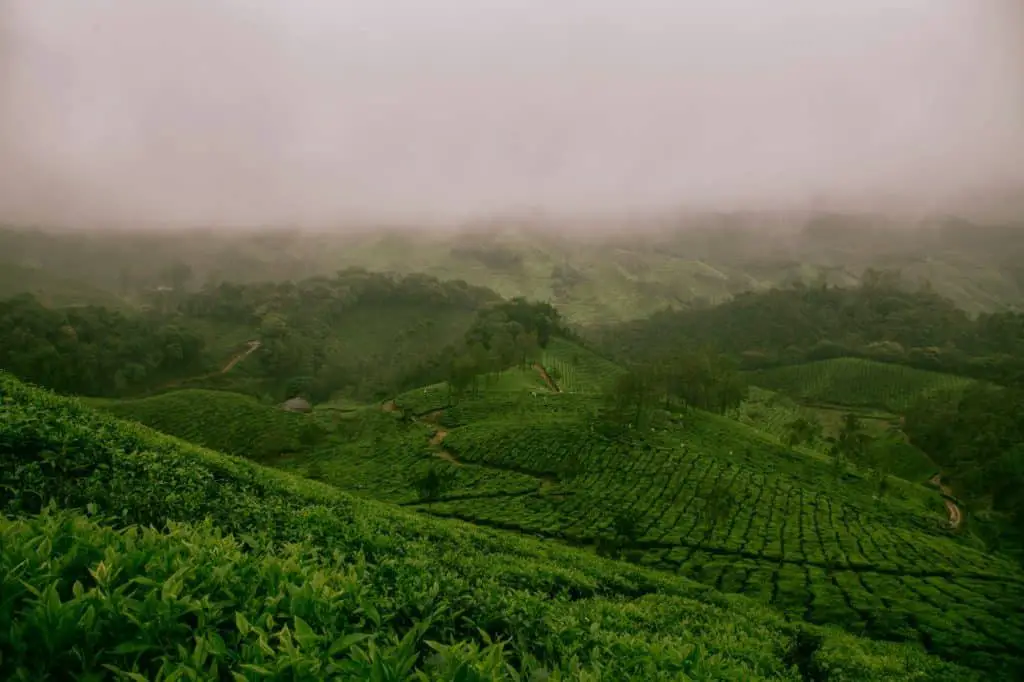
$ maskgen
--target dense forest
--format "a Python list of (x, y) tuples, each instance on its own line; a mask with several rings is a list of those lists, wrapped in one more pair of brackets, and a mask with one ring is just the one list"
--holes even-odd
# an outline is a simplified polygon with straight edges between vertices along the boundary
[(92, 306), (80, 308), (52, 309), (44, 306), (29, 294), (0, 301), (0, 366), (26, 379), (62, 392), (92, 395), (114, 395), (157, 384), (170, 378), (202, 370), (204, 338), (189, 327), (188, 321), (178, 314), (128, 313)]
[[(505, 301), (488, 289), (421, 275), (395, 277), (353, 268), (325, 277), (294, 281), (245, 284), (223, 283), (191, 293), (172, 290), (156, 292), (146, 310), (120, 311), (95, 306), (59, 309), (48, 308), (27, 294), (0, 303), (0, 365), (21, 377), (62, 392), (99, 396), (128, 396), (151, 391), (179, 380), (195, 385), (213, 385), (280, 399), (300, 394), (320, 403), (337, 393), (359, 400), (381, 399), (405, 389), (457, 377), (456, 385), (468, 384), (474, 376), (532, 358), (554, 333), (565, 333), (558, 313), (548, 304), (532, 304), (520, 299)], [(260, 342), (252, 363), (241, 364), (230, 376), (214, 371), (229, 358), (212, 353), (224, 336)], [(235, 353), (239, 342), (221, 350)]]
[(973, 318), (947, 300), (928, 290), (909, 291), (893, 273), (869, 272), (861, 286), (846, 288), (797, 284), (787, 288), (741, 294), (721, 305), (665, 311), (648, 319), (593, 328), (588, 335), (598, 347), (617, 359), (657, 357), (677, 347), (707, 344), (734, 357), (747, 370), (839, 357), (862, 357), (926, 369), (951, 372), (1004, 384), (1024, 384), (1024, 314), (1015, 312), (984, 313)]

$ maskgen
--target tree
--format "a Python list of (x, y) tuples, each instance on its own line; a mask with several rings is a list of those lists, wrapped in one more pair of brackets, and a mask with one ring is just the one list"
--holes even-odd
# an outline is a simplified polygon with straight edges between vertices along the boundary
[(706, 347), (697, 351), (675, 354), (656, 363), (663, 384), (667, 402), (670, 397), (678, 399), (683, 405), (722, 414), (739, 406), (746, 397), (747, 389), (734, 362)]
[(788, 446), (795, 447), (805, 444), (812, 444), (821, 438), (822, 428), (821, 422), (812, 417), (806, 416), (801, 416), (793, 420), (786, 425), (786, 430), (785, 441)]
[(603, 405), (598, 414), (599, 421), (613, 427), (613, 431), (621, 432), (622, 429), (642, 429), (649, 423), (650, 413), (658, 396), (658, 388), (655, 375), (649, 368), (642, 366), (636, 366), (619, 375), (605, 392)]
[(855, 414), (848, 413), (844, 416), (842, 425), (838, 434), (835, 438), (830, 439), (831, 446), (829, 452), (833, 459), (833, 471), (838, 479), (845, 470), (846, 461), (862, 461), (865, 452), (869, 442), (867, 434), (863, 431), (861, 422)]
[(414, 484), (419, 494), (420, 499), (426, 501), (435, 500), (448, 490), (452, 482), (453, 478), (451, 471), (440, 471), (437, 466), (433, 466), (421, 477), (414, 482)]
[(736, 503), (734, 496), (726, 485), (717, 486), (711, 491), (701, 512), (707, 523), (707, 527), (703, 538), (703, 542), (707, 541), (712, 535), (719, 522), (729, 516)]

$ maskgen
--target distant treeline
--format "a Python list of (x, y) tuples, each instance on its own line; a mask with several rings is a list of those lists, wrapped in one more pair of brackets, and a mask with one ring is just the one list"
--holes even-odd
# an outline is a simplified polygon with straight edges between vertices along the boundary
[(49, 309), (28, 294), (0, 301), (0, 368), (8, 370), (26, 380), (66, 393), (106, 396), (114, 396), (177, 376), (202, 371), (204, 339), (188, 327), (187, 321), (177, 314), (169, 315), (147, 312), (130, 314), (99, 307)]
[[(554, 333), (565, 333), (557, 312), (549, 305), (517, 299), (508, 302), (489, 289), (417, 274), (400, 277), (353, 268), (325, 277), (283, 282), (223, 283), (192, 293), (172, 289), (154, 293), (148, 309), (121, 313), (100, 307), (49, 309), (27, 294), (0, 303), (0, 367), (26, 380), (67, 393), (101, 396), (123, 396), (143, 393), (177, 379), (191, 379), (191, 386), (211, 385), (278, 399), (300, 394), (320, 402), (337, 395), (365, 401), (385, 398), (412, 387), (448, 380), (468, 387), (474, 375), (494, 371), (532, 359)], [(223, 344), (214, 336), (226, 329), (261, 343), (253, 357), (234, 367), (229, 375), (216, 375), (225, 360), (204, 349)]]
[(708, 345), (734, 357), (743, 369), (757, 369), (838, 357), (858, 357), (913, 366), (917, 368), (955, 373), (1006, 385), (1024, 385), (1024, 314), (1013, 312), (987, 313), (973, 319), (949, 301), (929, 291), (906, 291), (880, 273), (869, 274), (858, 288), (812, 287), (798, 284), (789, 288), (741, 294), (720, 306), (661, 312), (648, 319), (590, 329), (586, 335), (607, 354), (620, 360), (657, 357), (674, 348)]

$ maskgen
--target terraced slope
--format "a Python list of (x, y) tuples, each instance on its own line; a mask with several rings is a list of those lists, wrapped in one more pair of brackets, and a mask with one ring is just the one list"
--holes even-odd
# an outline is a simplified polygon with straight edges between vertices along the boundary
[(902, 412), (916, 400), (941, 393), (955, 393), (969, 386), (974, 380), (958, 376), (916, 369), (905, 366), (852, 358), (841, 358), (747, 373), (751, 384), (788, 395), (796, 399), (810, 403), (879, 408), (895, 412)]
[(107, 401), (100, 404), (101, 408), (119, 417), (137, 422), (206, 447), (259, 460), (308, 449), (323, 440), (325, 435), (322, 428), (309, 416), (282, 411), (274, 406), (264, 404), (251, 397), (224, 391), (186, 389), (137, 400)]
[[(609, 441), (589, 432), (586, 420), (537, 409), (532, 419), (492, 417), (449, 429), (443, 444), (459, 461), (556, 477), (557, 483), (528, 495), (501, 495), (420, 505), (425, 513), (556, 539), (576, 547), (618, 544), (629, 560), (697, 580), (721, 590), (749, 595), (807, 622), (836, 625), (877, 638), (913, 641), (946, 658), (997, 670), (1005, 664), (1024, 671), (1024, 577), (1011, 562), (970, 549), (944, 531), (945, 515), (938, 495), (913, 485), (905, 499), (874, 499), (873, 487), (854, 472), (837, 481), (827, 460), (796, 454), (747, 427), (727, 419), (697, 413), (689, 415), (683, 428), (665, 428), (641, 446)], [(568, 402), (574, 397), (555, 394), (548, 402)]]
[[(694, 679), (978, 680), (979, 673), (940, 661), (917, 647), (874, 642), (832, 630), (791, 623), (749, 600), (724, 596), (683, 578), (593, 557), (588, 553), (412, 514), (176, 440), (96, 412), (0, 375), (0, 578), (4, 598), (0, 605), (0, 679), (99, 679), (111, 676), (258, 679), (616, 679)], [(76, 513), (41, 511), (48, 505), (88, 511), (92, 519)], [(130, 524), (152, 525), (159, 530), (118, 530)]]

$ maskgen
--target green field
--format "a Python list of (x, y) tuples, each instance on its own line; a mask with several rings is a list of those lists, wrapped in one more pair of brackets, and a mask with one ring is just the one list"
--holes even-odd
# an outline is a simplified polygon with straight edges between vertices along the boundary
[(309, 449), (324, 437), (323, 430), (311, 416), (286, 412), (274, 406), (261, 403), (252, 397), (221, 391), (186, 389), (135, 400), (103, 401), (96, 406), (119, 417), (138, 422), (160, 431), (212, 449), (260, 460)]
[[(406, 504), (427, 515), (468, 521), (481, 526), (540, 537), (590, 550), (616, 540), (621, 517), (631, 517), (634, 530), (627, 539), (618, 538), (623, 556), (634, 563), (699, 582), (722, 591), (746, 595), (783, 611), (792, 619), (837, 626), (878, 639), (914, 642), (943, 657), (990, 669), (1024, 658), (1024, 621), (1016, 604), (1024, 595), (1024, 576), (1011, 561), (978, 551), (945, 530), (946, 512), (935, 490), (894, 480), (886, 497), (878, 499), (874, 484), (853, 468), (837, 479), (828, 456), (808, 446), (795, 453), (779, 440), (785, 420), (807, 409), (755, 389), (763, 408), (780, 412), (771, 423), (750, 419), (749, 403), (738, 421), (691, 410), (675, 421), (662, 420), (642, 443), (608, 441), (590, 428), (599, 396), (580, 387), (603, 385), (602, 377), (620, 370), (609, 363), (574, 376), (575, 392), (554, 393), (527, 386), (512, 391), (521, 369), (449, 405), (448, 390), (443, 384), (403, 393), (383, 408), (367, 409), (340, 423), (335, 437), (348, 439), (290, 459), (281, 465), (303, 474), (313, 466), (320, 479), (351, 492)], [(452, 472), (451, 488), (436, 500), (419, 501), (414, 482), (431, 467)], [(913, 450), (892, 452), (891, 472), (921, 483), (933, 466)], [(605, 362), (561, 340), (545, 357), (577, 357), (574, 367)], [(879, 419), (877, 434), (884, 433), (889, 421)], [(441, 429), (443, 442), (431, 439)]]
[(973, 380), (953, 375), (921, 370), (899, 365), (852, 358), (840, 358), (747, 373), (751, 384), (784, 394), (803, 402), (817, 404), (875, 408), (899, 413), (918, 400), (942, 394), (954, 394), (972, 385)]
[[(7, 513), (0, 521), (0, 617), (6, 625), (0, 637), (0, 677), (7, 679), (100, 679), (113, 673), (134, 678), (347, 679), (743, 679), (972, 680), (983, 675), (930, 656), (920, 647), (876, 642), (830, 629), (789, 622), (773, 611), (744, 598), (724, 596), (679, 576), (595, 557), (587, 552), (417, 515), (195, 446), (95, 413), (79, 403), (24, 386), (6, 375), (0, 376), (0, 502)], [(946, 594), (920, 577), (921, 594)], [(966, 602), (978, 598), (966, 586), (956, 593)], [(1007, 602), (1017, 595), (1009, 587), (1001, 597)], [(61, 513), (47, 504), (81, 511)]]
[[(820, 424), (822, 439), (810, 444), (802, 444), (796, 448), (802, 452), (822, 457), (826, 455), (827, 443), (824, 439), (838, 436), (844, 418), (852, 410), (800, 404), (793, 399), (755, 386), (750, 388), (748, 397), (736, 412), (735, 419), (772, 436), (780, 442), (785, 442), (789, 432), (788, 425), (798, 419), (808, 419)], [(852, 408), (859, 420), (865, 433), (874, 440), (872, 448), (882, 448), (887, 462), (887, 471), (894, 476), (913, 482), (923, 483), (940, 469), (925, 453), (906, 442), (900, 431), (894, 430), (900, 419), (895, 415), (875, 410)]]

